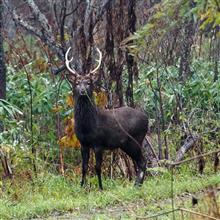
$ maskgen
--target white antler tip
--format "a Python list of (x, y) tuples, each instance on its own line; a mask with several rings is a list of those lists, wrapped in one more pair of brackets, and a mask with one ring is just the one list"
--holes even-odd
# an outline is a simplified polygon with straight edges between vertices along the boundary
[(100, 48), (96, 48), (99, 54), (99, 59), (96, 60), (98, 63), (97, 67), (93, 70), (90, 72), (93, 73), (95, 72), (100, 68), (102, 59), (102, 54), (100, 50), (98, 49)]

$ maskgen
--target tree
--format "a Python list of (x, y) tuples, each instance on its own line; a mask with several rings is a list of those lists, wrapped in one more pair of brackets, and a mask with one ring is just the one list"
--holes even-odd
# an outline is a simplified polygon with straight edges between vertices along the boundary
[(0, 0), (0, 99), (5, 99), (6, 97), (6, 71), (4, 55), (3, 40), (3, 2), (4, 1)]
[[(103, 61), (100, 70), (100, 76), (104, 78), (104, 85), (108, 95), (110, 108), (114, 106), (123, 106), (125, 104), (123, 85), (123, 74), (127, 68), (129, 78), (126, 95), (127, 105), (134, 106), (133, 93), (133, 77), (137, 78), (138, 72), (137, 64), (128, 51), (124, 51), (121, 46), (121, 42), (132, 33), (135, 33), (136, 17), (135, 11), (136, 5), (134, 0), (127, 1), (123, 0), (112, 1), (110, 0), (88, 0), (90, 1), (68, 0), (42, 1), (44, 4), (40, 1), (28, 0), (21, 4), (17, 4), (16, 1), (8, 0), (4, 0), (10, 15), (13, 19), (19, 33), (31, 34), (39, 41), (44, 48), (53, 73), (54, 74), (62, 73), (66, 69), (64, 64), (66, 51), (71, 46), (71, 54), (74, 58), (74, 62), (71, 63), (78, 72), (83, 75), (88, 73), (92, 67), (96, 56), (94, 48), (99, 47), (103, 54)], [(112, 101), (112, 97), (116, 98)], [(60, 74), (63, 80), (62, 74)]]
[[(6, 69), (4, 56), (3, 39), (3, 2), (4, 1), (0, 0), (0, 99), (6, 99)], [(2, 150), (0, 145), (0, 156), (3, 169), (4, 169), (5, 177), (10, 177), (12, 176), (12, 172), (8, 162), (8, 159), (5, 153)], [(0, 132), (3, 131), (3, 126), (0, 120)]]

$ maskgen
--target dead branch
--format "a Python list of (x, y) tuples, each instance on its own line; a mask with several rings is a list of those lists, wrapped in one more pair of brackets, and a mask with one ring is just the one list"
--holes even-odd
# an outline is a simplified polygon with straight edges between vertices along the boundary
[(3, 168), (5, 176), (6, 177), (7, 177), (11, 178), (13, 174), (12, 171), (12, 170), (9, 164), (7, 155), (4, 153), (2, 149), (0, 149), (0, 155)]
[(14, 9), (10, 7), (8, 0), (4, 0), (7, 7), (16, 25), (22, 27), (24, 30), (40, 39), (41, 40), (48, 45), (49, 48), (56, 53), (61, 60), (65, 59), (64, 58), (64, 55), (61, 49), (61, 45), (57, 44), (57, 43), (54, 38), (52, 33), (52, 29), (47, 20), (44, 14), (40, 12), (39, 8), (37, 6), (34, 2), (33, 0), (28, 0), (27, 2), (39, 24), (41, 25), (39, 29), (33, 26), (19, 16)]
[(209, 152), (196, 156), (192, 157), (188, 159), (176, 162), (174, 162), (170, 164), (167, 164), (173, 166), (177, 166), (181, 164), (186, 163), (199, 158), (209, 156), (220, 152), (220, 149), (217, 150)]
[(182, 160), (186, 152), (188, 152), (188, 150), (194, 146), (194, 144), (201, 138), (198, 136), (189, 136), (185, 139), (184, 143), (178, 151), (176, 155), (176, 159), (175, 162), (178, 162)]
[(151, 143), (150, 138), (146, 135), (143, 141), (142, 146), (143, 147), (144, 155), (147, 160), (148, 167), (153, 167), (158, 166), (158, 162), (159, 160), (157, 155)]
[(181, 208), (178, 210), (190, 213), (194, 215), (200, 216), (203, 217), (214, 220), (219, 220), (219, 218), (214, 217), (201, 213), (190, 210), (183, 208)]

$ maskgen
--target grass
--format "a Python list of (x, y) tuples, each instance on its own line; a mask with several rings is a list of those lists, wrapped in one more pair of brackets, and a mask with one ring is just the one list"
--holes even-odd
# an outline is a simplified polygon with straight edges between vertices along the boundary
[[(0, 219), (27, 219), (51, 215), (55, 213), (60, 214), (67, 212), (71, 212), (77, 215), (83, 212), (87, 213), (94, 212), (94, 209), (103, 209), (110, 206), (124, 205), (125, 206), (133, 202), (142, 201), (150, 206), (144, 209), (143, 208), (137, 209), (137, 213), (146, 215), (154, 213), (159, 210), (152, 205), (158, 200), (165, 199), (170, 197), (170, 193), (171, 178), (169, 173), (164, 173), (159, 176), (148, 178), (141, 188), (134, 188), (133, 183), (126, 180), (112, 180), (106, 179), (103, 181), (104, 189), (103, 193), (98, 190), (96, 178), (89, 178), (89, 180), (92, 185), (91, 187), (81, 188), (79, 185), (79, 177), (66, 178), (50, 174), (43, 174), (32, 181), (28, 181), (24, 179), (15, 180), (13, 184), (6, 183), (4, 192), (1, 192), (0, 201)], [(210, 185), (214, 185), (220, 183), (220, 174), (211, 174), (196, 176), (192, 173), (186, 172), (176, 172), (174, 180), (174, 190), (175, 196), (184, 192), (196, 192)]]

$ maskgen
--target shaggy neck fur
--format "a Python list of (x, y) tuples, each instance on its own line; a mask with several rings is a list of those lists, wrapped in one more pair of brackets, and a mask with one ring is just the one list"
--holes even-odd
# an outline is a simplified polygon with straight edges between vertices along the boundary
[(76, 101), (75, 108), (75, 115), (74, 115), (76, 126), (77, 133), (86, 134), (91, 133), (91, 131), (93, 131), (96, 125), (97, 108), (94, 103), (92, 97), (86, 96), (79, 96)]

